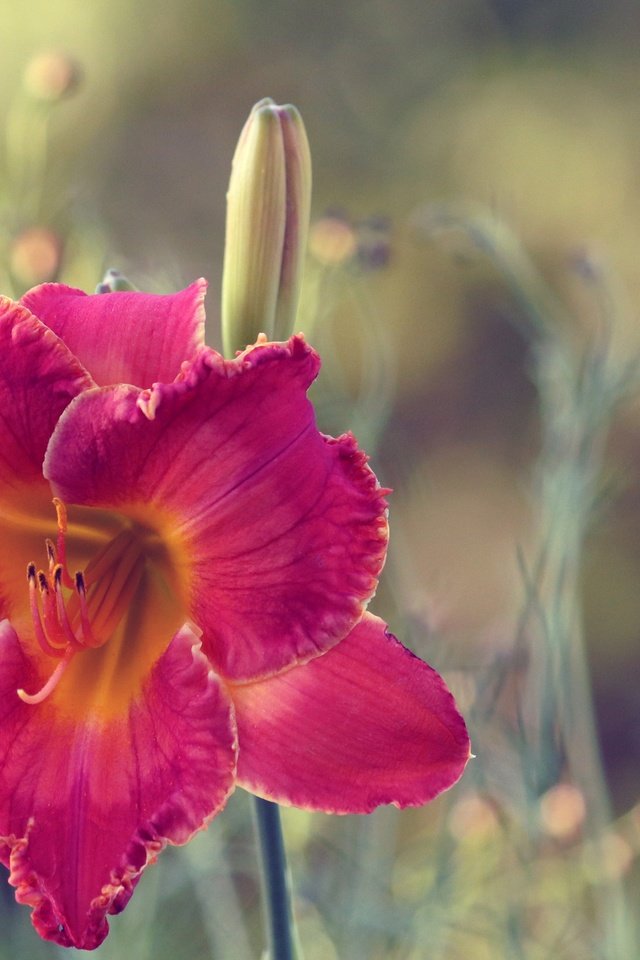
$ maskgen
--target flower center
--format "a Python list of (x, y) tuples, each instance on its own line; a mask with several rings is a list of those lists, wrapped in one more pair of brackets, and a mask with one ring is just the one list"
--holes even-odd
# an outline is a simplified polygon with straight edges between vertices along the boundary
[[(67, 557), (68, 524), (66, 507), (60, 499), (54, 498), (57, 521), (57, 539), (45, 538), (47, 568), (38, 569), (34, 562), (29, 563), (27, 569), (29, 604), (34, 636), (43, 654), (57, 663), (42, 686), (32, 694), (18, 689), (18, 695), (26, 704), (40, 704), (52, 695), (66, 674), (73, 672), (82, 685), (96, 687), (103, 659), (95, 661), (96, 652), (115, 636), (128, 638), (127, 624), (133, 615), (137, 632), (148, 601), (149, 567), (156, 567), (168, 574), (169, 588), (176, 585), (162, 540), (154, 531), (133, 522), (126, 522), (118, 532), (106, 539), (82, 570), (70, 572)], [(89, 661), (84, 669), (69, 671), (70, 666), (77, 663), (81, 653), (87, 654)], [(119, 661), (122, 650), (118, 650), (110, 659)]]

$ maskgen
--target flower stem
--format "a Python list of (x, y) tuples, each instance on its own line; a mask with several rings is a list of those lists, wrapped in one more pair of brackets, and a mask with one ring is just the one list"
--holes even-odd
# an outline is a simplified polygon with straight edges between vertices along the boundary
[(278, 804), (254, 796), (254, 821), (259, 845), (262, 880), (263, 900), (265, 905), (267, 933), (270, 960), (296, 960), (297, 954), (295, 947), (293, 919), (291, 906), (287, 864)]

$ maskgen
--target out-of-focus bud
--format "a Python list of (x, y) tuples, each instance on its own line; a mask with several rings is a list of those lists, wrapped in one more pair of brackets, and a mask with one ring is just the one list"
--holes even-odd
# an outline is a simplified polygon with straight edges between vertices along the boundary
[(338, 214), (328, 213), (316, 221), (311, 227), (309, 242), (310, 253), (324, 266), (337, 266), (345, 263), (352, 259), (357, 250), (357, 238), (353, 227), (345, 217)]
[(70, 95), (77, 89), (81, 78), (81, 72), (77, 63), (66, 54), (53, 52), (38, 54), (27, 65), (24, 75), (24, 87), (31, 96), (38, 100), (49, 102), (54, 102)]
[(548, 834), (557, 839), (568, 839), (576, 834), (584, 822), (586, 815), (586, 804), (584, 796), (578, 787), (568, 783), (560, 783), (550, 788), (540, 799), (540, 819), (543, 827)]
[(109, 269), (106, 272), (101, 283), (98, 284), (95, 292), (99, 294), (126, 291), (135, 291), (136, 287), (128, 280), (126, 276), (119, 271), (114, 269)]
[(225, 354), (229, 355), (255, 341), (258, 333), (263, 332), (272, 340), (286, 339), (293, 331), (300, 290), (308, 231), (311, 193), (311, 158), (305, 129), (298, 110), (290, 105), (278, 106), (268, 97), (254, 106), (240, 136), (234, 157), (227, 199), (226, 237), (222, 291), (222, 329)]
[(391, 256), (391, 243), (390, 239), (391, 225), (389, 218), (383, 215), (377, 215), (362, 221), (358, 224), (358, 247), (357, 254), (360, 267), (367, 271), (374, 271), (386, 268), (389, 264)]
[(59, 271), (62, 254), (62, 242), (60, 237), (50, 228), (42, 226), (33, 226), (22, 231), (13, 241), (10, 248), (9, 257), (10, 270), (14, 278), (21, 286), (28, 287), (55, 279)]

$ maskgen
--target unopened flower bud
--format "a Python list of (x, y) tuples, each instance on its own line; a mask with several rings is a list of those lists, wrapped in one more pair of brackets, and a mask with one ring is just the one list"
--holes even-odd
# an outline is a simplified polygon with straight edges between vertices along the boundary
[(286, 339), (293, 331), (300, 290), (308, 230), (311, 192), (311, 162), (308, 142), (302, 120), (296, 108), (290, 105), (278, 106), (268, 97), (254, 106), (241, 134), (234, 156), (227, 200), (226, 239), (222, 291), (222, 323), (224, 350), (227, 355), (255, 341), (258, 334), (262, 332), (271, 340)]
[(28, 287), (55, 279), (59, 270), (62, 254), (62, 241), (59, 235), (49, 228), (44, 226), (32, 226), (22, 231), (12, 242), (9, 255), (10, 269), (13, 276), (21, 286)]

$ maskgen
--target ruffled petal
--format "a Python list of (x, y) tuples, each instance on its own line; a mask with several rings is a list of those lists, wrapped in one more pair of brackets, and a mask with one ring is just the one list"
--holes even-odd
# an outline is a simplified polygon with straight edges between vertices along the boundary
[(55, 536), (55, 519), (49, 485), (42, 476), (42, 462), (49, 439), (60, 414), (78, 393), (95, 385), (88, 373), (60, 340), (24, 307), (6, 298), (0, 298), (0, 618), (28, 612), (25, 571), (27, 562), (43, 554), (45, 536)]
[(318, 371), (319, 359), (300, 336), (285, 344), (262, 344), (227, 362), (212, 351), (206, 353), (175, 383), (144, 392), (125, 387), (88, 392), (62, 416), (48, 450), (43, 471), (60, 497), (71, 503), (135, 510), (132, 504), (152, 504), (167, 517), (163, 537), (182, 559), (190, 615), (203, 630), (203, 647), (222, 676), (253, 680), (315, 656), (339, 642), (357, 622), (376, 587), (388, 543), (384, 494), (351, 436), (331, 440), (318, 432), (306, 390)]
[(7, 620), (0, 624), (0, 860), (9, 866), (17, 900), (33, 907), (32, 921), (41, 936), (65, 946), (93, 949), (109, 932), (105, 914), (120, 912), (127, 903), (142, 872), (167, 843), (183, 844), (220, 810), (233, 787), (236, 749), (235, 729), (230, 701), (211, 671), (194, 632), (185, 625), (150, 672), (138, 699), (130, 704), (128, 714), (104, 724), (89, 716), (84, 724), (75, 722), (48, 701), (34, 707), (20, 702), (15, 689), (29, 685), (34, 674)]
[(180, 292), (169, 295), (155, 295), (136, 292), (118, 292), (88, 295), (82, 291), (58, 284), (43, 284), (26, 293), (21, 302), (60, 337), (91, 373), (97, 384), (130, 383), (146, 388), (156, 381), (171, 381), (178, 375), (182, 361), (193, 358), (204, 342), (204, 298), (207, 286), (205, 280), (199, 280)]
[(337, 647), (308, 663), (261, 682), (229, 686), (235, 704), (239, 743), (238, 784), (262, 797), (303, 808), (334, 813), (367, 813), (383, 803), (401, 807), (422, 805), (457, 782), (469, 758), (469, 741), (465, 725), (441, 677), (388, 633), (384, 622), (368, 613), (361, 622)]
[(94, 385), (88, 373), (62, 342), (24, 307), (4, 297), (0, 297), (0, 499), (22, 490), (25, 484), (35, 480), (42, 482), (42, 462), (49, 438), (62, 411), (78, 393)]

